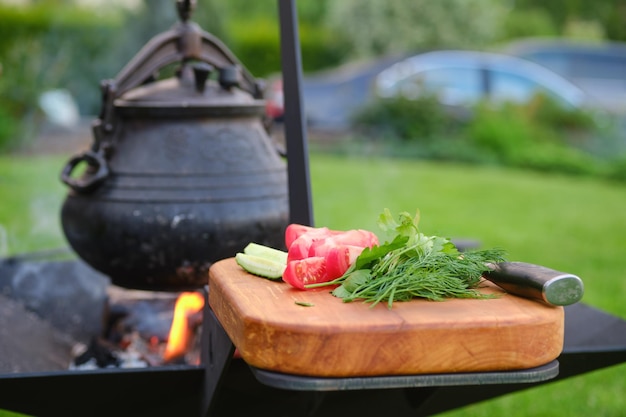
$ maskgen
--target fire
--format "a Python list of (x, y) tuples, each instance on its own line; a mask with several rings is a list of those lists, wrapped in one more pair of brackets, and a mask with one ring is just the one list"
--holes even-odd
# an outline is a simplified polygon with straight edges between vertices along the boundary
[(198, 312), (204, 307), (204, 298), (200, 293), (194, 292), (185, 292), (180, 295), (177, 300), (175, 306), (173, 319), (169, 334), (168, 340), (164, 354), (164, 360), (167, 362), (182, 357), (186, 353), (193, 338), (193, 333), (189, 321), (189, 316)]

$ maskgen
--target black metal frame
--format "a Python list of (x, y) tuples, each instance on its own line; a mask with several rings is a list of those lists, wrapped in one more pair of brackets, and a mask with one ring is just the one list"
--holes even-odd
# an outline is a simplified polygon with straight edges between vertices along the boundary
[(364, 415), (389, 414), (389, 404), (394, 404), (393, 416), (428, 416), (547, 383), (561, 380), (626, 362), (626, 321), (583, 304), (565, 307), (565, 347), (558, 359), (558, 370), (555, 363), (517, 373), (513, 372), (409, 376), (401, 378), (311, 378), (271, 373), (251, 368), (240, 359), (233, 359), (234, 346), (209, 308), (204, 311), (203, 339), (204, 357), (201, 366), (170, 366), (135, 369), (109, 369), (0, 375), (0, 408), (38, 416), (189, 416), (272, 416), (280, 415), (303, 416), (345, 416), (346, 410)]
[[(207, 302), (204, 312), (202, 366), (170, 366), (136, 369), (109, 369), (0, 375), (0, 408), (40, 416), (163, 416), (254, 415), (258, 416), (293, 415), (345, 416), (347, 411), (371, 415), (431, 415), (548, 382), (555, 381), (626, 362), (626, 321), (582, 304), (565, 307), (565, 344), (557, 365), (553, 363), (540, 368), (516, 373), (498, 373), (499, 380), (493, 380), (493, 375), (477, 374), (458, 375), (418, 376), (390, 381), (384, 377), (352, 380), (332, 381), (265, 373), (251, 368), (239, 359), (233, 359), (234, 346), (213, 314)], [(285, 130), (287, 146), (291, 222), (313, 225), (307, 143), (300, 86), (302, 77), (295, 0), (277, 0), (279, 9), (285, 101)]]
[(284, 98), (284, 120), (287, 150), (289, 194), (290, 222), (310, 225), (314, 224), (309, 172), (308, 143), (301, 88), (302, 70), (295, 0), (278, 0), (280, 26), (282, 70)]

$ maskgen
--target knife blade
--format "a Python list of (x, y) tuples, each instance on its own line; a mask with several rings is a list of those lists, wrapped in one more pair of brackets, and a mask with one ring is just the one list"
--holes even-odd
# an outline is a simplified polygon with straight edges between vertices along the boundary
[(584, 293), (584, 285), (582, 280), (576, 275), (559, 271), (543, 266), (521, 262), (503, 262), (488, 265), (491, 270), (483, 275), (485, 279), (489, 280), (509, 293), (538, 300), (553, 306), (564, 306), (576, 303), (581, 300)]

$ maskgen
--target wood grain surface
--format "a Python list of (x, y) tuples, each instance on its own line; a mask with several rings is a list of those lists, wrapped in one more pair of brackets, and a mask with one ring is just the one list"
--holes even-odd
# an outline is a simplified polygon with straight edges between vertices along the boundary
[[(271, 281), (248, 274), (231, 258), (214, 263), (209, 272), (209, 304), (244, 360), (250, 365), (263, 369), (291, 374), (324, 377), (338, 377), (492, 371), (526, 369), (545, 364), (558, 357), (563, 347), (564, 316), (563, 307), (551, 307), (535, 301), (507, 294), (486, 280), (480, 291), (499, 294), (495, 299), (454, 299), (438, 302), (419, 300), (394, 303), (392, 309), (380, 304), (373, 307), (363, 302), (346, 303), (330, 294), (330, 288), (300, 291), (281, 281)], [(311, 303), (308, 308), (297, 303)]]

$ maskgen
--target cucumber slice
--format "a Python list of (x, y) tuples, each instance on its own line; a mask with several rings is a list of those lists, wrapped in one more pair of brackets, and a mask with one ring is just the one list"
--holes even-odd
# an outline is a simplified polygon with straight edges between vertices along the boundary
[(236, 253), (235, 258), (236, 262), (245, 270), (250, 273), (261, 277), (276, 280), (281, 279), (284, 271), (286, 267), (285, 263), (278, 262), (258, 256), (244, 253)]
[(255, 243), (249, 243), (244, 249), (244, 253), (248, 255), (253, 255), (280, 263), (285, 264), (287, 263), (287, 252), (266, 246)]

